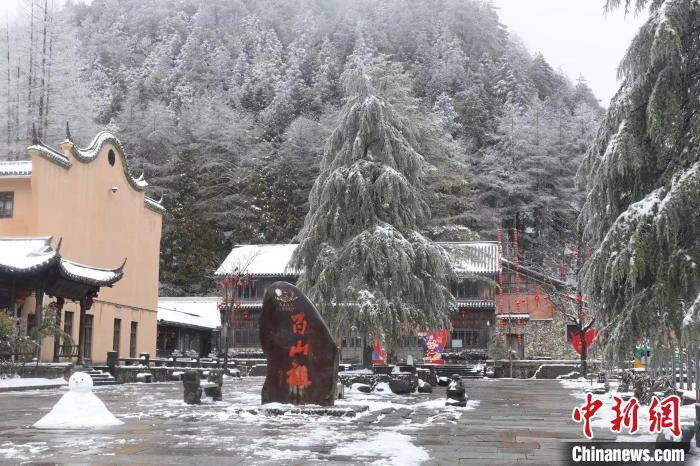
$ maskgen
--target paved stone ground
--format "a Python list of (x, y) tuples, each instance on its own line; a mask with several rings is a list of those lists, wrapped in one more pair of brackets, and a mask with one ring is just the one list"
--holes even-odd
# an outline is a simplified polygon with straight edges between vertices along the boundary
[(570, 420), (572, 409), (579, 402), (556, 380), (523, 380), (495, 379), (468, 381), (468, 390), (472, 398), (482, 400), (477, 409), (465, 416), (455, 425), (445, 425), (442, 433), (423, 430), (415, 444), (430, 446), (432, 457), (440, 464), (499, 465), (527, 464), (532, 465), (548, 465), (565, 464), (561, 442), (581, 440), (581, 427)]
[(546, 465), (564, 464), (560, 441), (581, 439), (580, 427), (569, 419), (577, 400), (555, 380), (465, 380), (470, 400), (478, 400), (465, 410), (441, 407), (445, 389), (438, 386), (432, 395), (412, 395), (408, 397), (352, 396), (340, 405), (368, 405), (370, 412), (352, 419), (313, 415), (280, 415), (251, 414), (248, 409), (259, 409), (260, 378), (226, 381), (224, 402), (190, 406), (182, 404), (182, 386), (178, 383), (156, 384), (135, 384), (100, 388), (95, 391), (114, 414), (126, 423), (123, 427), (91, 432), (37, 430), (28, 427), (50, 410), (64, 392), (55, 390), (0, 394), (0, 461), (5, 463), (38, 462), (120, 464), (309, 464), (318, 462), (364, 464), (417, 464), (421, 458), (430, 458), (429, 464), (513, 465), (518, 464)]

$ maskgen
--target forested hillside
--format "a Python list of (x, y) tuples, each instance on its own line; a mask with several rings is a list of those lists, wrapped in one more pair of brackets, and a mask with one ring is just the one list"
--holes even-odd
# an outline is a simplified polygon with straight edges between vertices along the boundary
[(373, 58), (370, 73), (379, 84), (376, 91), (415, 124), (416, 146), (429, 165), (423, 176), (423, 196), (433, 214), (425, 233), (435, 239), (456, 240), (478, 237), (494, 240), (497, 224), (520, 229), (525, 259), (548, 267), (561, 262), (581, 201), (573, 180), (587, 145), (595, 135), (602, 110), (582, 76), (574, 84), (548, 64), (545, 57), (527, 50), (499, 21), (497, 11), (486, 2), (471, 0), (305, 0), (294, 2), (274, 0), (94, 0), (89, 6), (70, 2), (59, 10), (44, 9), (44, 0), (26, 0), (28, 15), (9, 31), (0, 96), (8, 110), (0, 115), (0, 128), (7, 133), (7, 158), (25, 157), (23, 149), (29, 143), (32, 122), (46, 143), (56, 144), (63, 139), (66, 119), (78, 144), (86, 145), (98, 129), (109, 128), (123, 141), (136, 176), (143, 171), (157, 193), (162, 190), (170, 213), (163, 236), (161, 278), (168, 292), (204, 293), (214, 264), (231, 242), (289, 242), (300, 232), (307, 209), (309, 192), (318, 174), (320, 159), (345, 99), (340, 79), (351, 55), (359, 49)]

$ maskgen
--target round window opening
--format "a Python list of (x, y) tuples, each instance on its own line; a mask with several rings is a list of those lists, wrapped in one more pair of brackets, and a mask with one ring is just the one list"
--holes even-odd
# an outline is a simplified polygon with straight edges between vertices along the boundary
[(114, 151), (110, 149), (108, 153), (108, 161), (111, 166), (114, 166), (115, 162), (115, 155)]

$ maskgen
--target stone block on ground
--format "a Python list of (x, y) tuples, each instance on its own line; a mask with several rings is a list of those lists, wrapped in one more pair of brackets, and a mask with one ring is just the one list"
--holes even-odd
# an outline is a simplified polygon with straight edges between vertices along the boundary
[(408, 380), (401, 378), (402, 379), (396, 378), (391, 378), (389, 382), (389, 386), (392, 392), (399, 395), (408, 394), (412, 393), (415, 389)]
[(571, 363), (573, 364), (542, 364), (536, 371), (533, 378), (540, 379), (555, 379), (560, 376), (569, 374), (578, 370), (578, 364)]
[(266, 376), (267, 374), (267, 364), (256, 364), (249, 368), (248, 376)]
[(352, 389), (363, 393), (369, 393), (372, 391), (372, 387), (370, 385), (357, 383), (356, 384), (352, 384)]
[(201, 400), (202, 392), (200, 374), (198, 370), (186, 370), (182, 376), (184, 392), (183, 397), (186, 404), (201, 404)]
[(428, 394), (426, 393), (432, 393), (433, 389), (432, 385), (420, 379), (419, 380), (417, 391), (420, 393)]
[(460, 376), (457, 374), (453, 374), (446, 392), (447, 395), (446, 406), (454, 406), (465, 407), (467, 402), (466, 390), (464, 386)]
[(437, 375), (434, 368), (428, 368), (422, 367), (416, 369), (416, 373), (418, 378), (431, 385), (432, 386), (437, 386), (438, 382), (437, 379)]

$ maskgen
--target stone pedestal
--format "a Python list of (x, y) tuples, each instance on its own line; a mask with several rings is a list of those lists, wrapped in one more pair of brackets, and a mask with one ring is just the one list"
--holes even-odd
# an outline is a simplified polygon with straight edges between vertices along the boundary
[(188, 404), (201, 404), (201, 398), (202, 394), (201, 381), (199, 371), (195, 370), (186, 370), (182, 376), (184, 391), (184, 401)]
[(447, 395), (446, 406), (454, 406), (465, 407), (467, 402), (466, 390), (463, 384), (459, 375), (453, 373), (451, 380), (447, 389)]

